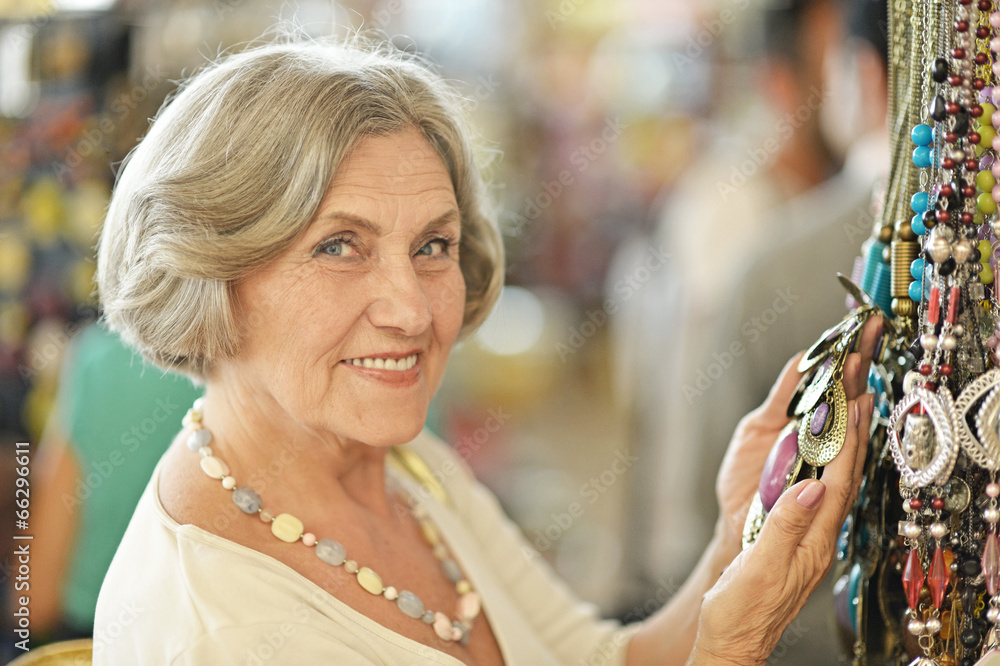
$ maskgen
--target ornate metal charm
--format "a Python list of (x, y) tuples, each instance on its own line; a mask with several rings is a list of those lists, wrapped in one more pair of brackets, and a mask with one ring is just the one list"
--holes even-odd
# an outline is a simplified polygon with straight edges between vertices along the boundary
[[(942, 386), (935, 394), (924, 388), (915, 388), (901, 400), (891, 414), (889, 422), (889, 444), (890, 452), (904, 482), (913, 487), (921, 488), (934, 484), (942, 484), (947, 481), (956, 461), (960, 446), (960, 437), (955, 433), (954, 405), (949, 391)], [(910, 413), (917, 405), (922, 405), (925, 411), (923, 415)]]
[[(1000, 437), (998, 431), (1000, 416), (1000, 370), (993, 369), (983, 374), (967, 385), (955, 402), (956, 428), (961, 448), (971, 460), (980, 466), (992, 470), (997, 470), (1000, 465)], [(969, 423), (970, 410), (982, 400), (975, 418), (977, 434), (972, 433)]]
[(845, 442), (847, 430), (847, 404), (845, 391), (841, 382), (835, 381), (823, 395), (818, 405), (803, 417), (799, 429), (799, 450), (804, 462), (814, 467), (821, 467), (831, 462), (840, 452)]

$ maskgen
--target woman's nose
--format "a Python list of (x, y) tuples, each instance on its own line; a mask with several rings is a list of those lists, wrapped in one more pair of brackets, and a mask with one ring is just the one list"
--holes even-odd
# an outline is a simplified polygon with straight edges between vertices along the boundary
[(371, 323), (380, 328), (395, 329), (405, 336), (415, 336), (423, 332), (430, 326), (432, 319), (432, 310), (421, 281), (408, 257), (387, 259), (385, 266), (378, 269), (378, 274), (373, 277), (375, 293), (368, 309), (368, 315)]

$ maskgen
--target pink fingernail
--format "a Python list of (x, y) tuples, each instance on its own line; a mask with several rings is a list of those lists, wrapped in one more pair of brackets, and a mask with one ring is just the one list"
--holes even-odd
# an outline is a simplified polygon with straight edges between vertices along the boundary
[(857, 399), (854, 405), (854, 426), (858, 425), (860, 422), (860, 409)]
[(818, 505), (825, 493), (825, 486), (821, 481), (816, 481), (807, 485), (797, 496), (797, 502), (802, 506), (808, 509), (813, 509)]

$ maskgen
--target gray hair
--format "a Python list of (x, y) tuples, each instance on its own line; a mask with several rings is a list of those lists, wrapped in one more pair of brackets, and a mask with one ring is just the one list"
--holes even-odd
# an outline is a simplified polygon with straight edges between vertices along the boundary
[(299, 42), (261, 46), (222, 59), (196, 74), (161, 111), (147, 135), (127, 159), (115, 189), (99, 243), (97, 281), (107, 322), (155, 364), (205, 381), (216, 360), (235, 357), (241, 336), (234, 311), (233, 285), (278, 256), (308, 227), (340, 164), (361, 139), (416, 128), (440, 156), (451, 177), (461, 218), (460, 266), (466, 285), (463, 336), (476, 328), (487, 317), (503, 284), (503, 252), (494, 211), (475, 160), (471, 135), (463, 116), (461, 98), (426, 64), (391, 47)]

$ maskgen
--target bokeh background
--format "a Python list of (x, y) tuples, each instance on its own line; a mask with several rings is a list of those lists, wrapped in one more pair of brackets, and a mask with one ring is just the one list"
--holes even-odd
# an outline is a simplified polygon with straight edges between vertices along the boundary
[[(877, 149), (866, 153), (850, 196), (807, 197), (844, 173), (850, 152), (885, 115), (877, 90), (857, 86), (848, 75), (865, 66), (851, 38), (850, 1), (656, 0), (383, 0), (267, 2), (258, 0), (0, 0), (0, 444), (41, 443), (59, 391), (61, 368), (75, 331), (99, 315), (93, 291), (94, 243), (119, 165), (177, 82), (215, 55), (267, 34), (346, 35), (359, 30), (380, 30), (400, 47), (427, 55), (467, 98), (500, 207), (508, 260), (507, 287), (490, 322), (457, 348), (428, 424), (460, 450), (537, 549), (581, 594), (608, 614), (632, 621), (650, 614), (675, 592), (711, 535), (715, 517), (714, 474), (738, 416), (760, 401), (788, 354), (763, 351), (762, 338), (786, 341), (792, 353), (844, 314), (843, 292), (815, 257), (836, 255), (837, 268), (847, 273), (871, 226), (870, 193), (885, 160)], [(843, 213), (836, 249), (816, 241), (797, 251), (765, 305), (731, 321), (752, 263), (836, 209)], [(778, 649), (792, 655), (798, 643), (820, 644), (834, 629), (820, 622), (795, 625)], [(13, 519), (0, 521), (0, 552), (6, 550)], [(740, 399), (710, 396), (726, 385), (736, 388)], [(12, 572), (8, 556), (1, 575), (9, 584)], [(809, 309), (817, 315), (806, 324), (796, 317)], [(808, 663), (823, 663), (814, 648)]]

